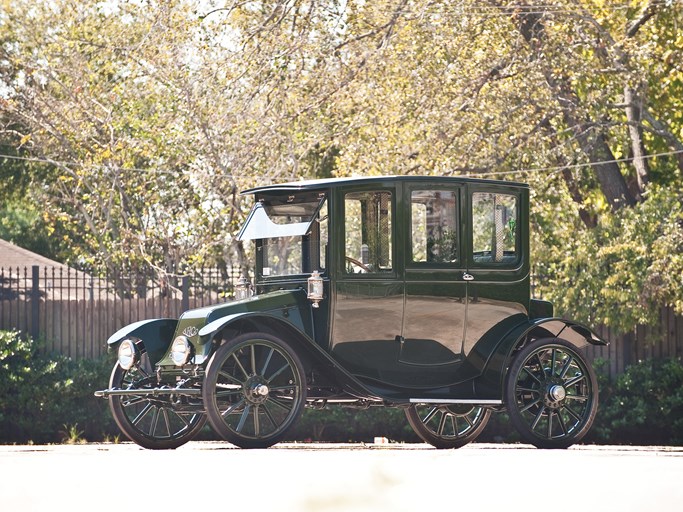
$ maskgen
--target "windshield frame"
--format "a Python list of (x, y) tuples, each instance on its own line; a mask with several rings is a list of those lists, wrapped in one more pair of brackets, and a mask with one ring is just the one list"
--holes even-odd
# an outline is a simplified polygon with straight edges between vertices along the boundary
[[(318, 203), (310, 218), (306, 221), (281, 224), (272, 221), (268, 213), (268, 208), (277, 208), (277, 206), (268, 204), (265, 199), (257, 200), (253, 206), (246, 220), (237, 236), (238, 241), (258, 240), (274, 238), (279, 238), (299, 236), (305, 236), (309, 234), (313, 223), (316, 220), (321, 209), (326, 200), (326, 194), (317, 194)], [(286, 204), (307, 203), (314, 203), (314, 200), (303, 200), (294, 202), (294, 196), (290, 195)]]

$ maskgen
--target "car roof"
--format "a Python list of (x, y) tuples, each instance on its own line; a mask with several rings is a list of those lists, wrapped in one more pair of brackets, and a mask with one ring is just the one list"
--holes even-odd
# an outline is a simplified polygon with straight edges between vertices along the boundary
[(443, 176), (366, 176), (364, 177), (352, 177), (306, 180), (260, 186), (245, 190), (241, 192), (242, 195), (253, 194), (264, 192), (284, 192), (327, 189), (350, 185), (399, 182), (446, 183), (460, 184), (471, 183), (497, 185), (528, 188), (528, 184), (510, 181), (481, 179), (478, 178)]

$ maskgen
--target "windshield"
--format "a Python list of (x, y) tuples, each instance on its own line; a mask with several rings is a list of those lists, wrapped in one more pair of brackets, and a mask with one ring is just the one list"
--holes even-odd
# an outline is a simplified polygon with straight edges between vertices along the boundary
[(307, 234), (323, 199), (298, 203), (292, 202), (281, 203), (281, 200), (274, 199), (269, 201), (264, 199), (256, 202), (238, 236), (239, 241), (259, 239), (278, 238), (289, 236), (302, 236)]
[(316, 195), (312, 196), (310, 192), (305, 196), (298, 197), (292, 196), (261, 198), (254, 206), (244, 226), (238, 236), (238, 240), (256, 240), (257, 258), (257, 270), (260, 277), (296, 275), (324, 269), (327, 245), (327, 208), (324, 197)]

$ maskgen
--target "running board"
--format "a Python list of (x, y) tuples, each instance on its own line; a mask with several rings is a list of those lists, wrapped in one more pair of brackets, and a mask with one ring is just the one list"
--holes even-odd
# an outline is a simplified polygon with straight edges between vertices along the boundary
[(94, 392), (94, 396), (105, 398), (112, 396), (126, 396), (130, 395), (143, 396), (179, 395), (188, 396), (198, 396), (202, 394), (202, 390), (197, 388), (155, 388), (133, 389), (126, 389), (113, 388)]
[(438, 399), (428, 398), (424, 399), (416, 398), (412, 398), (408, 401), (411, 403), (424, 404), (465, 404), (488, 405), (501, 405), (503, 404), (502, 400), (484, 399)]

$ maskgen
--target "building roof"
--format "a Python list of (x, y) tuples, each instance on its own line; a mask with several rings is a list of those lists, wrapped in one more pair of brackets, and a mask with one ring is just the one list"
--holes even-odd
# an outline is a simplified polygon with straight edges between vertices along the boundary
[(0, 239), (0, 292), (0, 299), (6, 298), (14, 293), (24, 293), (32, 287), (32, 266), (39, 266), (38, 282), (42, 297), (52, 299), (83, 299), (89, 286), (103, 286), (99, 280), (94, 281), (89, 274), (72, 268), (67, 265), (35, 253), (5, 240)]
[(10, 242), (0, 239), (0, 268), (9, 269), (31, 267), (35, 265), (42, 267), (59, 268), (66, 270), (70, 267), (66, 265), (55, 261), (18, 246)]

